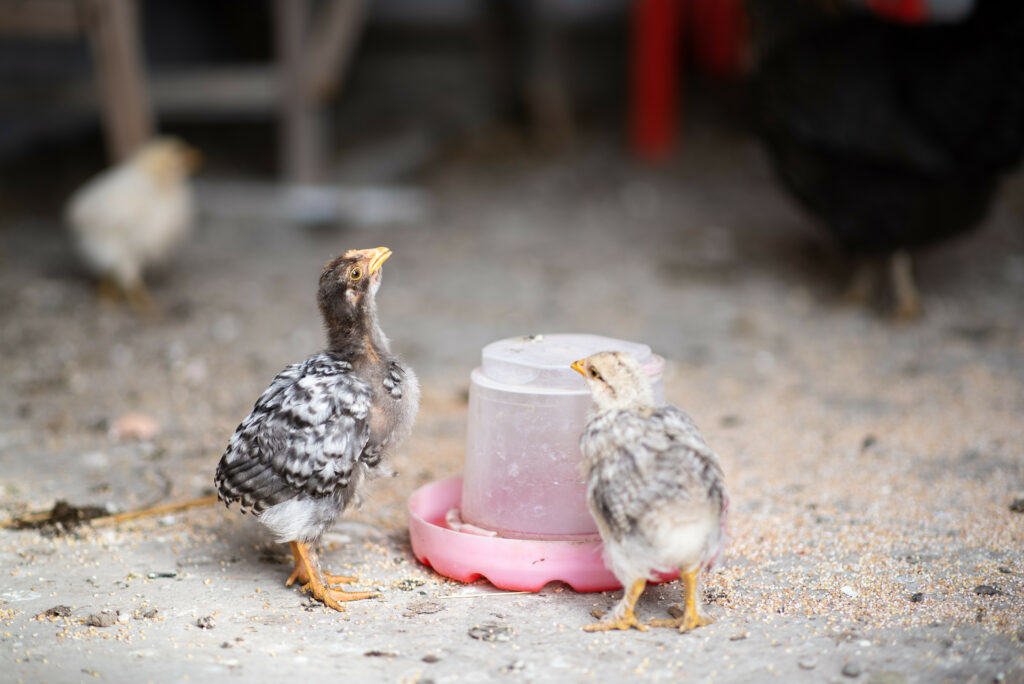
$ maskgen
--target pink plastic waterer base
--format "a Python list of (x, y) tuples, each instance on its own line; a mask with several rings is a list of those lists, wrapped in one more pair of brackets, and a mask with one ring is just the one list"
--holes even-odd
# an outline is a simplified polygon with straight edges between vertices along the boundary
[(449, 510), (460, 507), (462, 492), (462, 477), (453, 477), (420, 487), (409, 499), (409, 525), (412, 548), (418, 560), (444, 576), (464, 582), (472, 582), (482, 576), (498, 588), (519, 591), (538, 591), (551, 581), (563, 581), (579, 592), (591, 592), (619, 589), (621, 585), (612, 573), (603, 565), (601, 541), (573, 541), (531, 540), (479, 535), (456, 531), (447, 526), (445, 519)]

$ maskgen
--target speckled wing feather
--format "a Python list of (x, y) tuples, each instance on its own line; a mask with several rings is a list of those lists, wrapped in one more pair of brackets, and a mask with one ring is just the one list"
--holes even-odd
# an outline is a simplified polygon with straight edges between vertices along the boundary
[(697, 503), (709, 500), (723, 512), (725, 503), (722, 472), (716, 455), (708, 446), (688, 415), (673, 404), (655, 408), (648, 418), (634, 411), (614, 410), (598, 415), (589, 423), (581, 436), (583, 454), (601, 454), (591, 469), (588, 482), (588, 498), (592, 508), (614, 539), (619, 540), (635, 532), (645, 516), (662, 503), (693, 501)]
[(369, 418), (373, 393), (368, 384), (352, 373), (352, 365), (336, 354), (323, 352), (283, 369), (257, 401), (251, 413), (237, 428), (218, 466), (215, 482), (221, 499), (229, 504), (240, 500), (243, 511), (259, 514), (270, 507), (296, 497), (332, 497), (348, 486), (354, 470), (365, 456), (379, 459), (379, 445), (371, 444)]

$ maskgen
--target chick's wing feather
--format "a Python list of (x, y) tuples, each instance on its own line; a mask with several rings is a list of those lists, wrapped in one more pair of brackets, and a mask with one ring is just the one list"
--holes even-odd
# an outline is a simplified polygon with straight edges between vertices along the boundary
[(655, 410), (649, 418), (630, 412), (613, 412), (602, 417), (585, 432), (584, 439), (589, 442), (588, 448), (605, 450), (605, 457), (598, 460), (591, 472), (588, 488), (588, 496), (592, 507), (615, 537), (619, 539), (634, 532), (646, 517), (665, 503), (693, 502), (697, 504), (721, 498), (721, 471), (715, 455), (707, 446), (689, 416), (675, 406), (668, 405)]
[(322, 353), (287, 368), (277, 376), (233, 435), (218, 468), (216, 483), (223, 499), (228, 502), (241, 500), (243, 508), (259, 513), (271, 506), (301, 495), (316, 497), (332, 495), (337, 489), (346, 487), (370, 438), (369, 417), (372, 393), (367, 383), (353, 374), (349, 363), (329, 353)]

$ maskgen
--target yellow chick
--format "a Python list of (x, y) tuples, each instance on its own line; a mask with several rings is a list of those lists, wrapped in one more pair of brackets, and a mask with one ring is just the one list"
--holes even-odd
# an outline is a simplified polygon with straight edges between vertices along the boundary
[(99, 174), (76, 191), (69, 199), (66, 210), (67, 223), (77, 252), (85, 264), (99, 279), (100, 294), (107, 297), (124, 298), (137, 310), (151, 310), (152, 303), (143, 280), (145, 267), (166, 259), (191, 231), (194, 211), (188, 176), (199, 167), (200, 153), (176, 138), (159, 137), (144, 145), (126, 161)]

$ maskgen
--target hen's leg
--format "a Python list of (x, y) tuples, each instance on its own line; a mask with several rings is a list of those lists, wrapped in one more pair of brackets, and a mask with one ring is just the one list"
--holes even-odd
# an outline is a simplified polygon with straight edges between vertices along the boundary
[(698, 581), (699, 567), (688, 571), (682, 568), (680, 572), (680, 578), (683, 585), (684, 595), (684, 614), (676, 619), (665, 619), (653, 620), (650, 625), (660, 627), (677, 628), (681, 633), (712, 623), (710, 619), (703, 615), (700, 609), (700, 601), (698, 593)]
[(375, 592), (349, 592), (329, 589), (326, 583), (339, 583), (343, 580), (354, 581), (354, 578), (330, 575), (324, 575), (323, 580), (320, 572), (311, 559), (309, 550), (305, 543), (294, 541), (290, 543), (295, 563), (295, 568), (286, 582), (287, 587), (298, 580), (303, 591), (307, 591), (316, 599), (336, 610), (343, 610), (341, 603), (350, 601), (376, 597)]
[(892, 313), (894, 318), (902, 320), (911, 320), (919, 317), (921, 313), (921, 304), (913, 275), (911, 255), (904, 251), (897, 251), (892, 254), (890, 261), (890, 278), (895, 301)]
[(628, 589), (624, 589), (624, 595), (610, 615), (604, 620), (583, 626), (584, 631), (606, 631), (614, 629), (621, 630), (626, 630), (633, 628), (643, 631), (647, 630), (646, 626), (638, 622), (634, 613), (635, 604), (647, 584), (645, 579), (638, 579)]
[(863, 257), (858, 260), (849, 283), (843, 295), (843, 301), (852, 306), (865, 307), (870, 303), (875, 292), (876, 278), (876, 265), (875, 260), (869, 257)]

